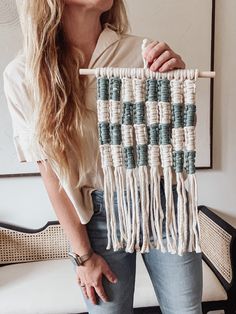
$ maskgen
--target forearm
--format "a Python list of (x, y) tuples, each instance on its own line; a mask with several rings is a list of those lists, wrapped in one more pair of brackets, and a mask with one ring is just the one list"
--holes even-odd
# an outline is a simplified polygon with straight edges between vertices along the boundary
[(39, 164), (40, 170), (44, 183), (46, 189), (53, 208), (58, 219), (70, 243), (71, 247), (73, 251), (80, 255), (86, 254), (89, 250), (90, 246), (90, 243), (85, 225), (81, 223), (78, 215), (72, 203), (63, 188), (59, 192), (59, 182), (57, 177), (48, 166), (51, 172), (46, 172), (44, 167), (40, 162)]
[(60, 223), (67, 236), (73, 251), (80, 255), (86, 254), (89, 250), (90, 244), (85, 224), (81, 224), (79, 217), (75, 210), (73, 205), (63, 189), (63, 190), (55, 194), (51, 201), (52, 205)]

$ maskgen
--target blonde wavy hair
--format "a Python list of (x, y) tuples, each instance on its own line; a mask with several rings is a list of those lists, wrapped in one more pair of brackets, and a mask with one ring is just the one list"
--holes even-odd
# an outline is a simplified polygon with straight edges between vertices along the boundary
[[(84, 162), (82, 154), (81, 140), (83, 136), (86, 118), (94, 113), (86, 107), (84, 97), (85, 85), (85, 79), (78, 75), (80, 66), (84, 63), (84, 56), (81, 50), (68, 44), (62, 25), (62, 18), (64, 6), (64, 0), (17, 0), (24, 41), (23, 46), (26, 63), (25, 73), (30, 95), (35, 112), (37, 112), (37, 120), (35, 134), (38, 142), (42, 150), (46, 155), (48, 160), (51, 165), (58, 165), (59, 173), (60, 177), (67, 181), (69, 180), (71, 168), (68, 151), (73, 151), (77, 162), (78, 172), (82, 174), (84, 167)], [(100, 20), (103, 29), (106, 25), (120, 34), (126, 33), (130, 27), (127, 16), (125, 6), (123, 0), (114, 0), (112, 8), (101, 15)], [(76, 187), (80, 184), (78, 180)]]

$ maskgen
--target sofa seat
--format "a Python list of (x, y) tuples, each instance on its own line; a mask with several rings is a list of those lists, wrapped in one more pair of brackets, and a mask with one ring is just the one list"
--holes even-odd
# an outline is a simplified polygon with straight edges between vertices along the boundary
[[(81, 291), (77, 283), (73, 265), (69, 259), (50, 260), (16, 264), (0, 267), (0, 314), (69, 314), (86, 312)], [(134, 307), (141, 307), (154, 306), (158, 305), (151, 282), (140, 254), (137, 254), (137, 271), (134, 302)], [(204, 285), (203, 290), (203, 301), (227, 300), (227, 296), (223, 288), (218, 280), (203, 260)]]

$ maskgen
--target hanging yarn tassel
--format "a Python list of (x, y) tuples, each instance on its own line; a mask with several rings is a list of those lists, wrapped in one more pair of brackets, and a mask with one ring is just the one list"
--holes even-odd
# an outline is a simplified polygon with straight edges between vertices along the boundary
[(184, 98), (185, 102), (184, 123), (185, 143), (186, 153), (185, 151), (186, 168), (188, 175), (189, 206), (189, 229), (190, 237), (188, 251), (192, 251), (201, 252), (200, 243), (199, 221), (198, 217), (197, 196), (197, 187), (195, 171), (195, 160), (196, 156), (195, 135), (196, 111), (195, 98), (195, 81), (192, 79), (186, 79), (184, 82)]
[(157, 91), (157, 79), (148, 79), (146, 82), (146, 105), (147, 119), (148, 141), (148, 163), (150, 167), (150, 214), (151, 226), (154, 242), (154, 247), (161, 250), (163, 252), (167, 251), (163, 243), (162, 225), (163, 223), (164, 215), (161, 202), (160, 189), (160, 169), (159, 171), (160, 163), (159, 134), (159, 117)]
[(119, 242), (117, 237), (116, 226), (116, 219), (114, 209), (114, 192), (115, 188), (113, 171), (112, 166), (113, 165), (112, 160), (110, 142), (110, 136), (109, 129), (110, 125), (109, 110), (109, 80), (104, 77), (100, 77), (97, 79), (98, 89), (97, 109), (98, 115), (98, 126), (100, 149), (102, 164), (104, 175), (104, 199), (106, 211), (107, 225), (107, 236), (108, 238), (107, 249), (110, 249), (112, 244), (114, 251), (118, 250), (122, 246)]
[(111, 151), (114, 168), (115, 185), (115, 189), (117, 193), (118, 216), (119, 218), (120, 244), (123, 248), (124, 243), (127, 239), (126, 224), (126, 218), (125, 201), (124, 188), (125, 188), (124, 179), (123, 151), (121, 140), (121, 118), (122, 116), (120, 99), (121, 83), (121, 78), (109, 78), (109, 87), (110, 93), (109, 97), (110, 119), (110, 125), (111, 147)]
[(137, 157), (137, 161), (139, 181), (140, 202), (142, 217), (142, 229), (143, 239), (142, 244), (141, 253), (148, 252), (150, 248), (149, 227), (149, 187), (148, 162), (148, 155), (147, 134), (147, 130), (145, 118), (145, 79), (136, 79), (136, 77), (133, 81), (134, 97), (135, 101), (134, 114), (134, 123), (135, 135), (137, 146), (136, 145)]
[(172, 186), (172, 156), (171, 133), (171, 112), (170, 95), (170, 91), (169, 80), (163, 79), (158, 81), (158, 102), (160, 118), (160, 144), (161, 164), (163, 168), (164, 180), (164, 187), (166, 203), (166, 230), (167, 246), (167, 250), (173, 254), (177, 252), (177, 241), (176, 237), (177, 229), (176, 225), (174, 203), (173, 199)]
[(170, 81), (171, 85), (172, 112), (172, 122), (173, 126), (172, 131), (172, 143), (174, 151), (173, 152), (173, 166), (175, 170), (176, 175), (178, 200), (177, 201), (177, 213), (178, 235), (178, 254), (181, 255), (186, 251), (187, 239), (187, 230), (188, 226), (187, 213), (187, 200), (186, 193), (183, 176), (184, 164), (184, 131), (183, 127), (184, 125), (183, 114), (184, 110), (183, 99), (183, 87), (182, 80), (178, 79), (174, 79)]
[(123, 104), (122, 127), (122, 140), (123, 144), (126, 173), (126, 228), (127, 238), (126, 251), (132, 253), (135, 249), (140, 250), (139, 242), (140, 222), (139, 203), (137, 185), (137, 180), (134, 150), (133, 127), (133, 100), (132, 79), (125, 77), (122, 80), (122, 92)]

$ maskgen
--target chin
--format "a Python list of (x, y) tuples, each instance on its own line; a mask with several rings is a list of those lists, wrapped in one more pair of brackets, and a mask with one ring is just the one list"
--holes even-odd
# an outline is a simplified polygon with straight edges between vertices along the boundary
[(65, 4), (68, 5), (77, 5), (82, 6), (89, 9), (96, 8), (105, 11), (109, 10), (112, 7), (114, 0), (65, 0)]

